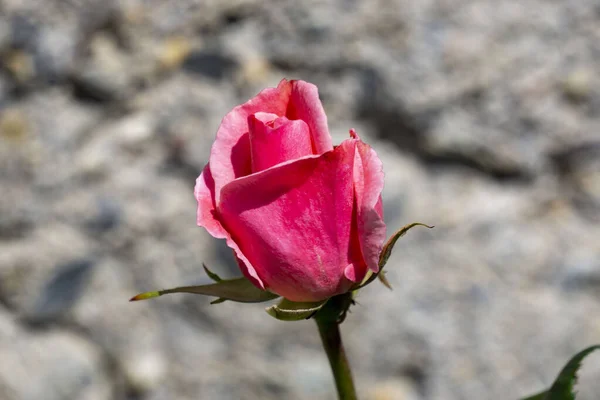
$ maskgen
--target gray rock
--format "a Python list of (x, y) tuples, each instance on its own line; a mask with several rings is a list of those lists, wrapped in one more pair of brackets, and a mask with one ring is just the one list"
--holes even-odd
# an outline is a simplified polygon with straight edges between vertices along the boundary
[(73, 333), (57, 330), (44, 333), (31, 333), (23, 330), (6, 316), (1, 314), (2, 322), (0, 332), (0, 349), (4, 361), (0, 367), (0, 392), (6, 400), (32, 400), (42, 398), (52, 400), (72, 399), (103, 400), (112, 398), (111, 387), (109, 378), (102, 368), (103, 362), (102, 356), (94, 345)]
[(212, 51), (205, 51), (201, 52), (192, 52), (185, 60), (182, 65), (183, 69), (191, 73), (196, 74), (210, 78), (215, 79), (231, 78), (237, 65), (236, 61), (218, 52)]
[(69, 311), (77, 301), (84, 293), (91, 274), (93, 270), (94, 261), (87, 259), (75, 260), (59, 266), (55, 267), (56, 273), (44, 286), (36, 300), (33, 307), (25, 316), (28, 322), (35, 324), (40, 324), (53, 322), (62, 317), (65, 313)]
[[(70, 272), (61, 270), (62, 265), (67, 265), (73, 261), (85, 259), (92, 254), (92, 245), (78, 230), (66, 224), (53, 223), (45, 226), (38, 225), (22, 239), (18, 240), (12, 239), (0, 241), (0, 292), (8, 305), (23, 316), (35, 315), (34, 310), (39, 310), (41, 318), (47, 310), (49, 317), (66, 310), (76, 299), (77, 291), (83, 288), (77, 286), (77, 280), (84, 278), (85, 274), (85, 266), (71, 265), (75, 269)], [(69, 286), (70, 282), (75, 286), (66, 288), (62, 285)], [(61, 272), (68, 272), (62, 276)]]
[(593, 141), (557, 151), (553, 156), (555, 163), (558, 168), (565, 185), (570, 191), (571, 200), (576, 209), (581, 213), (583, 218), (588, 218), (592, 220), (598, 220), (600, 213), (600, 142)]
[(119, 203), (110, 198), (101, 198), (103, 197), (97, 199), (97, 211), (96, 215), (89, 219), (86, 224), (89, 229), (93, 232), (103, 233), (111, 230), (117, 228), (122, 221), (122, 209)]
[(36, 66), (37, 72), (44, 81), (51, 83), (66, 80), (68, 76), (74, 68), (76, 59), (78, 31), (74, 25), (63, 24), (58, 27), (51, 28), (47, 27), (40, 32), (39, 37), (36, 43)]
[(79, 98), (102, 102), (114, 100), (123, 100), (133, 89), (133, 79), (131, 67), (128, 66), (128, 61), (125, 54), (118, 47), (117, 43), (108, 35), (99, 33), (94, 36), (90, 43), (90, 58), (84, 61), (82, 65), (77, 67), (73, 75), (73, 80), (75, 92)]

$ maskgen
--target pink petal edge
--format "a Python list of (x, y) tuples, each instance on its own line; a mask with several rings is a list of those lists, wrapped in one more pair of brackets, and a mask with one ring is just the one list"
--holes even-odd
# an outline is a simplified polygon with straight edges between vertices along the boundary
[(305, 122), (301, 120), (289, 120), (285, 117), (280, 117), (274, 120), (271, 125), (265, 123), (254, 116), (249, 117), (251, 157), (252, 163), (252, 171), (257, 172), (287, 161), (299, 159), (308, 155), (312, 155), (312, 148), (309, 128)]
[(196, 199), (198, 203), (197, 214), (197, 224), (207, 230), (209, 234), (218, 239), (225, 239), (228, 246), (233, 249), (239, 261), (241, 271), (253, 284), (261, 289), (265, 290), (265, 286), (252, 265), (242, 253), (237, 244), (216, 217), (217, 212), (213, 201), (214, 197), (215, 185), (211, 172), (210, 163), (205, 166), (201, 175), (197, 178), (194, 193)]
[(386, 238), (386, 227), (383, 217), (383, 209), (381, 201), (381, 195), (384, 184), (383, 166), (375, 151), (367, 144), (358, 139), (357, 150), (355, 154), (355, 189), (357, 204), (358, 231), (361, 250), (367, 266), (374, 272), (379, 271), (379, 256)]
[(315, 154), (322, 154), (333, 149), (331, 136), (328, 129), (327, 118), (318, 93), (318, 88), (313, 84), (304, 81), (292, 80), (292, 85), (289, 104), (285, 115), (290, 119), (300, 119), (305, 121), (308, 125), (311, 132)]
[(285, 115), (289, 103), (292, 84), (284, 78), (276, 88), (268, 88), (263, 90), (256, 96), (245, 103), (236, 107), (224, 117), (217, 132), (215, 141), (212, 146), (210, 156), (210, 162), (215, 184), (215, 203), (219, 203), (221, 188), (238, 177), (251, 173), (249, 142), (247, 138), (249, 116), (258, 112), (275, 114), (279, 116)]

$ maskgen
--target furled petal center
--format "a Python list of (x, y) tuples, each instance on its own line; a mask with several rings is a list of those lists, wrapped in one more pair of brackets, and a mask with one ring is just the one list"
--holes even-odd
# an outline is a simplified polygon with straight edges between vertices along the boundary
[(289, 120), (285, 117), (277, 117), (273, 114), (261, 113), (257, 113), (248, 117), (249, 133), (251, 150), (252, 172), (258, 172), (283, 162), (300, 158), (312, 154), (312, 148), (310, 132), (308, 125), (303, 120)]

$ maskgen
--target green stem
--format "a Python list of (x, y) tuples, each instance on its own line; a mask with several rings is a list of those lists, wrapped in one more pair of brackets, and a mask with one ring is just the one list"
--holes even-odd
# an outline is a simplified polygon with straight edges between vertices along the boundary
[(348, 300), (344, 297), (338, 296), (333, 298), (316, 314), (314, 318), (317, 324), (324, 349), (328, 357), (333, 374), (338, 394), (339, 400), (357, 400), (357, 396), (355, 390), (350, 366), (344, 350), (339, 328), (339, 322), (340, 316), (347, 308), (342, 309), (344, 302)]

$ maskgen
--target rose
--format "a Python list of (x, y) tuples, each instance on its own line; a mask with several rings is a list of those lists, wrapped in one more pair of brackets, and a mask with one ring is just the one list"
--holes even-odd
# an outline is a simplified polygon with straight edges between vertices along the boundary
[(275, 293), (293, 301), (318, 301), (346, 292), (363, 280), (369, 269), (377, 273), (379, 256), (385, 237), (381, 193), (383, 186), (382, 165), (374, 150), (360, 140), (353, 130), (350, 137), (334, 148), (328, 131), (326, 115), (319, 99), (316, 86), (303, 81), (288, 81), (283, 79), (276, 88), (268, 88), (246, 103), (236, 107), (225, 116), (217, 132), (208, 163), (196, 181), (195, 196), (198, 202), (197, 222), (216, 238), (224, 238), (235, 254), (242, 272), (255, 286)]

